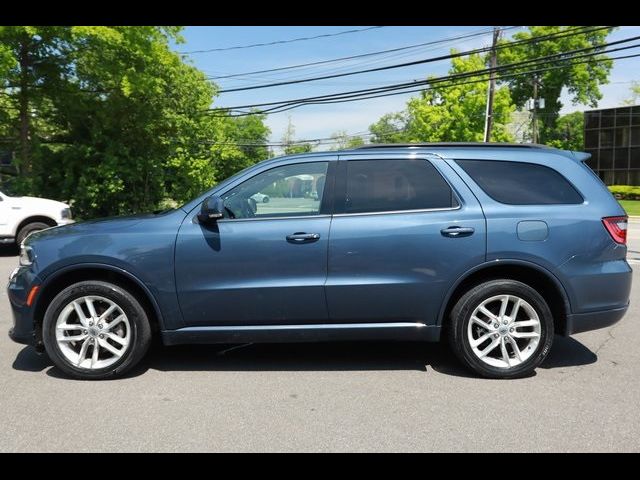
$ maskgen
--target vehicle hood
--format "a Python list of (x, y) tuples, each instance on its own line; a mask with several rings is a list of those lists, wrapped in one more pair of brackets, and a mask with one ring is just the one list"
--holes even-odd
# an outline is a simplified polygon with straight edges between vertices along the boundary
[(123, 232), (136, 226), (143, 222), (151, 221), (157, 219), (160, 215), (149, 213), (126, 216), (110, 217), (77, 222), (72, 224), (54, 227), (37, 232), (32, 233), (28, 238), (28, 243), (50, 238), (68, 235), (85, 235)]

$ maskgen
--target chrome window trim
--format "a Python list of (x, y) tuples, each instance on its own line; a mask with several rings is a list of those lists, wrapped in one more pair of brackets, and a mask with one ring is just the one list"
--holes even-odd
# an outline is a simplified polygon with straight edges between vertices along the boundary
[(234, 223), (248, 221), (254, 221), (277, 220), (300, 219), (306, 219), (329, 218), (333, 215), (325, 214), (311, 214), (309, 215), (283, 216), (281, 217), (266, 217), (238, 218), (234, 219), (230, 218), (224, 218), (219, 220), (215, 223)]
[(401, 210), (386, 211), (366, 212), (345, 213), (335, 214), (332, 216), (337, 217), (351, 216), (372, 215), (397, 214), (410, 213), (423, 213), (445, 211), (452, 211), (459, 210), (463, 207), (460, 204), (456, 207), (449, 207), (437, 208), (423, 209)]

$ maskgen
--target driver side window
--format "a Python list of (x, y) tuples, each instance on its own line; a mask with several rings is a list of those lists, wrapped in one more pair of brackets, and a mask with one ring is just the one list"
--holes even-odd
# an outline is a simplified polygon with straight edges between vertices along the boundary
[(320, 211), (328, 166), (328, 162), (312, 162), (286, 165), (270, 169), (255, 176), (235, 187), (222, 196), (226, 212), (225, 218), (259, 218), (318, 215)]

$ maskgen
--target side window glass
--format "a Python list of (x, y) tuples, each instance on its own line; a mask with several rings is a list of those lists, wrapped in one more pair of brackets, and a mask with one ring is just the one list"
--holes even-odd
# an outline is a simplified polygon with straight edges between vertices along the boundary
[(521, 205), (570, 204), (581, 204), (584, 200), (580, 194), (557, 170), (541, 165), (521, 162), (486, 160), (456, 160), (457, 164), (493, 199), (504, 204)]
[(429, 161), (422, 159), (394, 160), (351, 160), (347, 161), (347, 180), (345, 213), (355, 213), (450, 208), (458, 205), (450, 187), (439, 172)]
[(222, 196), (228, 218), (258, 218), (292, 216), (306, 216), (319, 214), (325, 187), (328, 166), (328, 162), (314, 162), (286, 165), (271, 169), (256, 175), (237, 186)]

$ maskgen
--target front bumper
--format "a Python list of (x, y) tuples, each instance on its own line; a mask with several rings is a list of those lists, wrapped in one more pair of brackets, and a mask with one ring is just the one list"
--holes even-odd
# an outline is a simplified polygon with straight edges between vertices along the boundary
[(616, 323), (624, 316), (628, 309), (628, 304), (626, 306), (619, 308), (597, 311), (593, 312), (567, 315), (565, 335), (567, 336), (583, 332), (604, 328), (612, 325)]
[(34, 307), (27, 305), (27, 297), (32, 287), (41, 283), (38, 277), (32, 273), (28, 267), (19, 267), (11, 275), (7, 289), (7, 292), (11, 307), (13, 316), (13, 324), (9, 332), (9, 337), (17, 343), (32, 345), (38, 345), (34, 317)]

